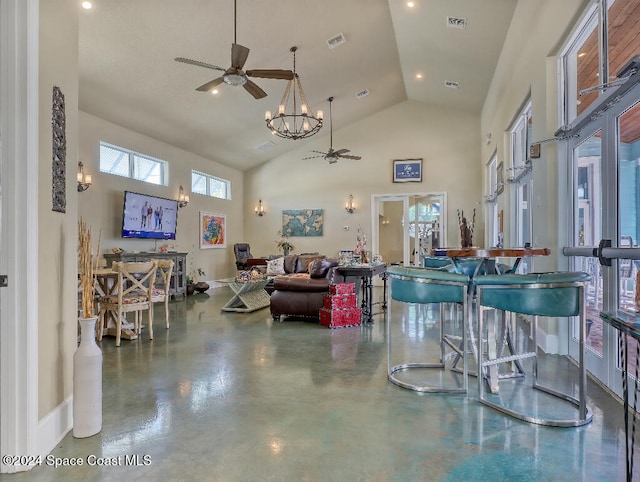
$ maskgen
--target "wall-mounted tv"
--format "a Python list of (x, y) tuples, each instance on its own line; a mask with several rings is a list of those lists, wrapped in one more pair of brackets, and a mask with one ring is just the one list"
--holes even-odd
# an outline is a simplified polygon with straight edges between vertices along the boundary
[(177, 200), (164, 198), (127, 191), (124, 194), (123, 212), (122, 237), (127, 238), (162, 239), (175, 239), (176, 235), (178, 204)]

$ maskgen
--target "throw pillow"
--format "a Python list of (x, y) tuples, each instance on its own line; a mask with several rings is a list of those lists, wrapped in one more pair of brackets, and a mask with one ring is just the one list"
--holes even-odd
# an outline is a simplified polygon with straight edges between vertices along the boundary
[(326, 277), (328, 272), (331, 267), (335, 265), (331, 260), (325, 259), (317, 259), (313, 262), (309, 271), (311, 278), (322, 278)]
[(284, 257), (280, 257), (273, 260), (267, 261), (267, 270), (266, 274), (269, 276), (285, 274), (284, 265)]

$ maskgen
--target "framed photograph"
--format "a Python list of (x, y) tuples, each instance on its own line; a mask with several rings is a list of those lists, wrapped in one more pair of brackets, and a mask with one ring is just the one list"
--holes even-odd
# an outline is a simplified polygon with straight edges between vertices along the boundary
[(501, 194), (504, 190), (504, 169), (503, 164), (504, 163), (500, 162), (497, 167), (496, 174), (497, 172), (497, 177), (496, 194)]
[(408, 182), (422, 182), (422, 159), (407, 159), (403, 160), (393, 160), (393, 183)]
[(221, 248), (226, 248), (226, 215), (224, 214), (209, 213), (200, 211), (200, 249)]

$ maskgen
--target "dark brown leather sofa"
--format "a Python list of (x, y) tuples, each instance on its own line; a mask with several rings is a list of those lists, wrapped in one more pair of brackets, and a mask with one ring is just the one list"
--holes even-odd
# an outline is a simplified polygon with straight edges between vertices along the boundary
[[(275, 276), (270, 302), (270, 310), (274, 320), (278, 321), (284, 315), (319, 318), (319, 309), (323, 306), (324, 295), (329, 293), (329, 287), (333, 280), (335, 269), (338, 265), (338, 260), (321, 256), (290, 255), (285, 257), (284, 265), (285, 275)], [(299, 275), (308, 273), (309, 277), (303, 277)]]

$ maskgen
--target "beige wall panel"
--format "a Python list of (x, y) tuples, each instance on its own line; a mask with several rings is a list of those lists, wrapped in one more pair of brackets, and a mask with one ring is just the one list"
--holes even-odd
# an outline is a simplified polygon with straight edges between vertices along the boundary
[[(361, 226), (369, 239), (371, 234), (371, 195), (379, 194), (444, 192), (448, 194), (448, 240), (458, 240), (456, 208), (469, 212), (481, 202), (480, 178), (481, 172), (478, 154), (479, 136), (479, 119), (476, 115), (427, 105), (419, 102), (406, 101), (334, 132), (334, 149), (349, 148), (353, 154), (363, 156), (360, 161), (342, 159), (331, 165), (323, 159), (301, 160), (311, 155), (311, 150), (327, 151), (329, 144), (329, 136), (319, 137), (309, 144), (247, 172), (245, 178), (245, 240), (251, 244), (253, 254), (259, 256), (277, 253), (275, 242), (277, 231), (282, 227), (282, 211), (288, 209), (324, 209), (324, 235), (320, 237), (301, 237), (291, 238), (297, 253), (317, 251), (330, 256), (336, 256), (340, 249), (355, 249), (357, 226)], [(419, 183), (392, 183), (392, 160), (423, 157), (423, 181)], [(260, 218), (252, 213), (253, 207), (261, 198), (268, 214)], [(346, 213), (344, 206), (349, 194), (353, 194), (357, 209), (354, 214)], [(482, 222), (478, 220), (478, 239), (482, 239)]]

